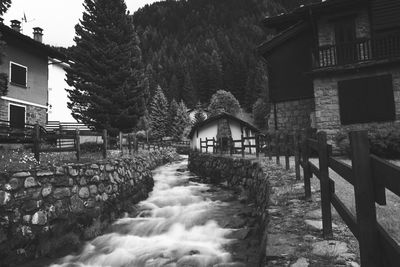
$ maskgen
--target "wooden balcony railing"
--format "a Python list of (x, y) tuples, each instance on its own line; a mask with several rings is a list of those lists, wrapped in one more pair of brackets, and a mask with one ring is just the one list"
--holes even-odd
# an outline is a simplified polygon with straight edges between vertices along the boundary
[(321, 68), (344, 65), (349, 64), (373, 60), (384, 59), (388, 59), (392, 57), (400, 56), (400, 34), (395, 35), (390, 35), (383, 37), (372, 39), (366, 39), (358, 40), (353, 42), (319, 47), (315, 55), (314, 68)]

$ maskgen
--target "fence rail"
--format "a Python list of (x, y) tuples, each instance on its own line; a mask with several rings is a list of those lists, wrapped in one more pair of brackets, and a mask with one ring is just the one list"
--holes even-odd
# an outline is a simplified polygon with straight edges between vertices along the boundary
[[(321, 194), (321, 202), (323, 229), (324, 238), (333, 238), (332, 226), (331, 203), (342, 218), (359, 242), (361, 262), (361, 266), (397, 266), (400, 261), (400, 247), (397, 243), (380, 225), (377, 221), (375, 203), (386, 206), (386, 197), (385, 193), (387, 189), (400, 197), (400, 168), (374, 155), (370, 155), (367, 133), (363, 131), (350, 132), (351, 154), (352, 165), (345, 164), (332, 157), (331, 149), (327, 142), (326, 133), (319, 132), (316, 139), (302, 137), (302, 146), (296, 147), (303, 154), (300, 161), (303, 171), (306, 198), (311, 200), (311, 191), (310, 180), (313, 174), (320, 180)], [(329, 176), (329, 169), (333, 170), (354, 187), (354, 191), (356, 207), (356, 216), (349, 210), (336, 194), (335, 189), (335, 183)], [(309, 159), (312, 152), (318, 154), (319, 166), (314, 165)]]
[(244, 136), (242, 135), (240, 139), (224, 138), (206, 138), (204, 139), (200, 138), (200, 144), (199, 148), (200, 152), (213, 153), (228, 154), (232, 155), (239, 154), (243, 157), (249, 154), (258, 157), (262, 155), (269, 158), (276, 157), (277, 164), (281, 164), (281, 156), (285, 157), (285, 165), (286, 169), (290, 169), (290, 164), (289, 160), (290, 156), (294, 156), (295, 160), (296, 179), (300, 179), (299, 155), (299, 151), (293, 148), (299, 145), (300, 131), (275, 131), (273, 132), (269, 132), (265, 134), (258, 134), (254, 136)]
[(84, 127), (82, 131), (78, 128), (74, 129), (72, 124), (67, 128), (48, 128), (48, 130), (38, 124), (33, 125), (27, 124), (22, 128), (16, 128), (10, 127), (9, 121), (0, 120), (0, 143), (14, 143), (33, 144), (32, 149), (36, 160), (40, 162), (40, 154), (46, 152), (76, 152), (76, 157), (79, 162), (81, 155), (81, 137), (101, 137), (102, 141), (99, 145), (101, 145), (101, 151), (103, 158), (107, 158), (107, 150), (110, 150), (110, 144), (114, 143), (123, 155), (125, 147), (131, 155), (133, 151), (137, 151), (140, 145), (144, 149), (160, 149), (173, 146), (189, 146), (189, 141), (165, 141), (139, 142), (134, 134), (130, 133), (124, 133), (120, 132), (118, 136), (110, 136), (106, 130), (99, 132), (91, 131)]

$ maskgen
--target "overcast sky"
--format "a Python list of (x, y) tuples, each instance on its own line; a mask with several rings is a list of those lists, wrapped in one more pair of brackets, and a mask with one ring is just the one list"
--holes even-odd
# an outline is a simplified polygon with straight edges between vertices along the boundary
[[(43, 42), (51, 45), (68, 47), (74, 44), (73, 39), (75, 35), (74, 27), (82, 16), (84, 9), (82, 5), (83, 0), (12, 0), (12, 4), (10, 8), (3, 17), (5, 25), (10, 25), (10, 20), (16, 19), (21, 21), (25, 14), (28, 23), (23, 22), (23, 33), (32, 37), (33, 27), (40, 27), (44, 29)], [(127, 7), (131, 14), (139, 8), (143, 6), (161, 0), (125, 0)]]

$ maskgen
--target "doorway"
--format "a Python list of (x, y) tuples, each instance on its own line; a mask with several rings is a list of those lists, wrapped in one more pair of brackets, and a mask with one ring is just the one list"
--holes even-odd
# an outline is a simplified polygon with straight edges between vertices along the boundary
[(10, 104), (9, 107), (9, 120), (10, 126), (11, 128), (24, 129), (25, 125), (25, 118), (26, 108), (27, 107), (18, 105)]

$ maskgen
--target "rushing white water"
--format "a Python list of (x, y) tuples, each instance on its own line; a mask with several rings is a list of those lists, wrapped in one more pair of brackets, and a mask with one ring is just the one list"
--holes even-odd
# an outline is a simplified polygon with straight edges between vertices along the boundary
[(94, 267), (102, 266), (123, 267), (192, 266), (202, 266), (206, 267), (230, 261), (230, 254), (224, 250), (223, 246), (232, 240), (225, 237), (229, 234), (230, 230), (221, 228), (216, 222), (208, 219), (217, 206), (223, 204), (218, 201), (211, 201), (204, 192), (208, 189), (206, 185), (190, 182), (191, 173), (187, 172), (176, 172), (181, 168), (186, 168), (187, 160), (161, 167), (154, 171), (155, 186), (148, 199), (139, 203), (141, 212), (137, 218), (123, 218), (113, 224), (113, 232), (98, 237), (86, 244), (80, 255), (67, 256), (58, 263), (50, 266), (75, 267)]

